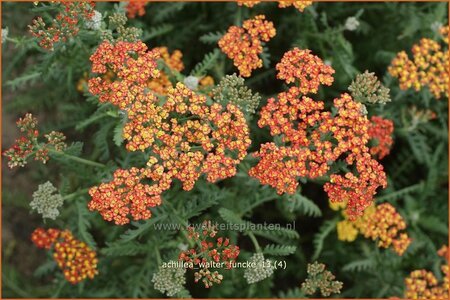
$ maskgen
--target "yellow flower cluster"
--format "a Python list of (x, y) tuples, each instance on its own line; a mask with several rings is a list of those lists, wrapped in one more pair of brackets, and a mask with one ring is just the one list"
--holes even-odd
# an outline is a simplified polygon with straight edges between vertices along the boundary
[[(376, 206), (372, 204), (365, 210), (363, 215), (353, 221), (349, 220), (348, 215), (343, 211), (342, 213), (345, 219), (337, 223), (337, 229), (338, 239), (342, 241), (352, 242), (357, 238), (358, 234), (362, 234), (365, 237), (376, 241), (379, 247), (387, 248), (392, 246), (393, 250), (399, 255), (402, 255), (409, 245), (411, 241), (406, 232), (400, 232), (406, 229), (406, 223), (400, 214), (396, 211), (395, 207), (388, 203), (384, 203)], [(336, 204), (330, 205), (332, 209), (337, 210), (341, 209), (343, 207), (338, 207)]]
[[(400, 88), (404, 90), (412, 88), (418, 91), (423, 87), (427, 86), (433, 95), (438, 99), (443, 95), (448, 97), (449, 76), (448, 72), (449, 64), (449, 56), (448, 47), (443, 48), (438, 42), (424, 37), (420, 42), (412, 47), (413, 60), (411, 60), (405, 51), (400, 51), (392, 61), (388, 69), (389, 73), (398, 79), (400, 84)], [(447, 26), (440, 29), (444, 42), (448, 45), (448, 27)]]
[[(179, 72), (184, 69), (184, 65), (182, 61), (182, 52), (178, 50), (174, 50), (171, 55), (166, 47), (158, 47), (154, 49), (157, 49), (160, 53), (162, 59), (169, 70)], [(168, 89), (173, 87), (168, 75), (162, 70), (160, 76), (156, 78), (151, 78), (148, 82), (148, 88), (152, 90), (155, 93), (163, 95), (167, 95)]]

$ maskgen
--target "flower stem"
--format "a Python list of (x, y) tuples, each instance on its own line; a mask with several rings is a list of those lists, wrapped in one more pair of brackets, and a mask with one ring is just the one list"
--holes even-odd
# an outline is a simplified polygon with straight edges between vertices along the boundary
[(257, 253), (261, 253), (262, 252), (258, 242), (255, 236), (252, 232), (249, 232), (247, 233), (255, 247)]
[(55, 154), (60, 155), (66, 157), (66, 158), (83, 164), (95, 167), (104, 168), (105, 166), (104, 164), (81, 158), (79, 157), (64, 153), (64, 152), (57, 151), (53, 149), (49, 149), (49, 152)]

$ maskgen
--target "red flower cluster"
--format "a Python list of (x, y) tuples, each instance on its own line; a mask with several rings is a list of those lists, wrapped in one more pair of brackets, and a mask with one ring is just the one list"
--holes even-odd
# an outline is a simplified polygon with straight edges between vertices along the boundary
[[(206, 174), (208, 181), (212, 182), (234, 176), (236, 172), (236, 166), (246, 155), (250, 144), (249, 131), (244, 115), (235, 105), (229, 104), (225, 107), (217, 103), (208, 104), (206, 96), (197, 94), (181, 83), (167, 89), (167, 98), (163, 103), (147, 86), (149, 80), (156, 77), (161, 73), (156, 68), (156, 60), (159, 56), (159, 50), (147, 51), (147, 47), (141, 42), (134, 43), (122, 42), (112, 45), (108, 42), (103, 42), (91, 58), (93, 63), (92, 70), (97, 73), (113, 72), (116, 77), (106, 81), (103, 77), (92, 78), (89, 82), (90, 92), (99, 96), (101, 102), (110, 102), (126, 112), (128, 118), (123, 130), (123, 138), (127, 141), (126, 148), (130, 151), (138, 151), (152, 150), (147, 165), (152, 171), (144, 177), (150, 177), (154, 180), (164, 180), (156, 184), (157, 188), (151, 190), (150, 195), (158, 198), (157, 205), (160, 205), (160, 193), (170, 186), (171, 179), (175, 178), (182, 181), (184, 190), (191, 190), (202, 173)], [(150, 212), (144, 209), (144, 213), (135, 214), (128, 208), (129, 200), (115, 201), (113, 206), (110, 202), (123, 196), (124, 191), (120, 190), (111, 198), (111, 191), (117, 190), (117, 184), (121, 184), (121, 178), (118, 183), (112, 182), (90, 190), (93, 200), (90, 208), (100, 211), (106, 220), (113, 220), (118, 224), (124, 224), (128, 222), (127, 216), (130, 211), (134, 219), (146, 219), (150, 217)], [(127, 174), (126, 175), (136, 179), (129, 182), (140, 182), (143, 176)], [(171, 61), (171, 67), (175, 69), (180, 67), (180, 61)], [(144, 183), (138, 186), (143, 189)], [(144, 168), (138, 172), (144, 173)]]
[(33, 19), (33, 24), (29, 26), (31, 34), (36, 37), (39, 41), (40, 46), (48, 50), (54, 50), (54, 44), (58, 42), (64, 42), (69, 38), (77, 35), (79, 31), (79, 25), (82, 20), (86, 21), (91, 19), (94, 15), (94, 9), (95, 3), (91, 1), (61, 1), (59, 4), (60, 8), (59, 9), (60, 11), (53, 21), (51, 26), (47, 27), (41, 16), (34, 20)]
[(279, 79), (285, 80), (287, 84), (294, 83), (298, 83), (298, 86), (302, 94), (317, 93), (320, 84), (330, 86), (334, 80), (333, 75), (335, 71), (332, 67), (325, 64), (323, 62), (320, 58), (312, 54), (310, 49), (302, 50), (298, 48), (294, 48), (293, 50), (286, 52), (280, 62), (275, 66), (278, 72), (277, 77)]
[(226, 34), (219, 40), (218, 44), (221, 49), (228, 57), (234, 61), (234, 65), (238, 68), (241, 76), (245, 77), (249, 77), (254, 69), (262, 67), (263, 61), (258, 55), (263, 52), (263, 42), (267, 42), (276, 35), (276, 31), (272, 22), (265, 20), (265, 15), (258, 15), (253, 19), (245, 20), (242, 27), (235, 26), (231, 26)]
[[(165, 190), (169, 188), (171, 181), (167, 174), (163, 174), (163, 168), (161, 166), (150, 169), (144, 169), (132, 168), (128, 170), (119, 169), (115, 171), (113, 180), (109, 182), (100, 184), (100, 186), (93, 187), (88, 191), (92, 199), (87, 206), (91, 210), (98, 210), (105, 220), (110, 221), (114, 221), (116, 225), (121, 225), (129, 223), (129, 214), (135, 220), (147, 219), (151, 217), (151, 211), (147, 208), (157, 206), (161, 204), (161, 193)], [(147, 179), (155, 184), (152, 185), (142, 182)]]
[(113, 45), (108, 41), (104, 41), (90, 58), (92, 62), (92, 72), (100, 74), (105, 74), (109, 71), (113, 72), (117, 78), (113, 80), (100, 76), (89, 79), (89, 90), (93, 95), (98, 95), (101, 102), (109, 102), (117, 106), (121, 109), (126, 109), (134, 102), (136, 97), (145, 97), (145, 87), (150, 78), (159, 78), (160, 72), (157, 68), (157, 64), (156, 60), (160, 57), (159, 51), (154, 49), (149, 52), (146, 45), (141, 41), (135, 42), (129, 42), (119, 41)]
[(334, 100), (334, 106), (338, 111), (333, 115), (324, 109), (324, 103), (301, 95), (305, 93), (316, 93), (320, 84), (332, 84), (334, 70), (330, 67), (323, 64), (319, 58), (312, 55), (309, 50), (294, 49), (284, 56), (282, 62), (276, 66), (280, 72), (277, 76), (289, 83), (299, 79), (300, 86), (291, 87), (288, 92), (280, 93), (277, 99), (271, 98), (261, 112), (261, 116), (258, 123), (259, 127), (269, 126), (272, 136), (281, 136), (280, 140), (285, 145), (279, 146), (273, 143), (267, 143), (261, 146), (260, 151), (254, 155), (260, 159), (257, 165), (250, 170), (249, 175), (258, 179), (264, 184), (268, 184), (277, 189), (278, 193), (294, 193), (298, 185), (298, 177), (314, 179), (328, 174), (333, 162), (345, 157), (345, 162), (349, 165), (355, 165), (355, 171), (347, 173), (343, 176), (332, 173), (330, 182), (326, 183), (324, 187), (332, 202), (340, 202), (348, 200), (347, 213), (352, 216), (360, 215), (365, 208), (371, 203), (376, 190), (380, 186), (386, 186), (386, 177), (382, 166), (370, 157), (369, 149), (366, 145), (369, 140), (368, 130), (371, 123), (363, 113), (363, 105), (354, 101), (348, 94), (344, 94)]
[(239, 247), (229, 243), (229, 239), (220, 237), (215, 239), (217, 232), (216, 227), (212, 225), (210, 221), (204, 221), (201, 228), (196, 230), (194, 227), (188, 227), (188, 238), (194, 242), (197, 246), (188, 250), (181, 252), (179, 256), (179, 260), (191, 264), (192, 267), (202, 264), (200, 270), (194, 274), (196, 284), (201, 279), (207, 289), (215, 283), (220, 284), (223, 278), (223, 276), (216, 271), (212, 273), (206, 264), (213, 262), (219, 265), (223, 264), (226, 270), (233, 268), (233, 264), (236, 260), (240, 252)]
[(98, 274), (97, 266), (98, 260), (95, 251), (88, 247), (85, 243), (78, 240), (73, 237), (72, 233), (68, 230), (61, 231), (57, 229), (50, 229), (46, 230), (42, 228), (37, 228), (32, 234), (31, 240), (38, 248), (53, 249), (53, 257), (58, 265), (62, 270), (66, 280), (72, 284), (76, 284), (87, 278), (91, 279)]
[(145, 6), (147, 5), (148, 1), (144, 0), (130, 0), (127, 5), (126, 8), (128, 18), (130, 18), (131, 19), (136, 17), (137, 16), (144, 16), (145, 14)]
[(49, 158), (48, 154), (50, 147), (57, 151), (61, 151), (66, 148), (65, 137), (62, 133), (53, 131), (50, 133), (45, 135), (47, 142), (43, 144), (38, 143), (39, 132), (37, 129), (37, 119), (33, 117), (29, 112), (24, 117), (19, 119), (16, 123), (21, 132), (25, 134), (25, 136), (21, 136), (10, 149), (7, 150), (2, 154), (9, 159), (8, 165), (10, 169), (17, 166), (24, 167), (26, 164), (28, 158), (34, 155), (36, 160), (39, 160), (46, 164)]
[(388, 119), (384, 119), (378, 116), (371, 116), (371, 124), (369, 128), (368, 133), (370, 137), (376, 144), (370, 147), (370, 153), (379, 159), (383, 158), (390, 153), (391, 148), (393, 143), (392, 135), (394, 130), (394, 125), (392, 121)]

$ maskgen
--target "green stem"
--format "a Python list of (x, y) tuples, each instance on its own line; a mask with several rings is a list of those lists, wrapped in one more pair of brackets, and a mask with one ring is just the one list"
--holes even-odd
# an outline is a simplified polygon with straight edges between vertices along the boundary
[(257, 252), (257, 253), (261, 253), (262, 252), (258, 242), (255, 236), (252, 232), (248, 232), (247, 234), (250, 238), (253, 244), (254, 245)]
[(155, 248), (156, 258), (159, 266), (162, 265), (162, 261), (159, 249), (157, 249), (159, 248), (155, 246)]
[(64, 153), (64, 152), (57, 151), (53, 149), (48, 149), (50, 153), (57, 154), (65, 157), (68, 159), (84, 164), (95, 167), (103, 168), (107, 165), (100, 163), (85, 159), (79, 157)]
[(89, 191), (89, 188), (87, 188), (85, 189), (79, 190), (70, 194), (66, 195), (61, 198), (64, 200), (68, 200), (80, 194), (83, 194)]

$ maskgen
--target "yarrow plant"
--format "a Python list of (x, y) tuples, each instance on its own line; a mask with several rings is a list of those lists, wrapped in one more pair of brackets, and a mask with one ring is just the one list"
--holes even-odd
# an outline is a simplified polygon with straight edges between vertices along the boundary
[(303, 282), (301, 287), (305, 294), (312, 295), (316, 293), (316, 291), (320, 291), (322, 296), (327, 297), (334, 293), (335, 294), (339, 294), (341, 289), (342, 289), (343, 283), (339, 281), (334, 281), (335, 277), (330, 271), (326, 270), (326, 265), (316, 262), (309, 264), (307, 268), (308, 278)]

